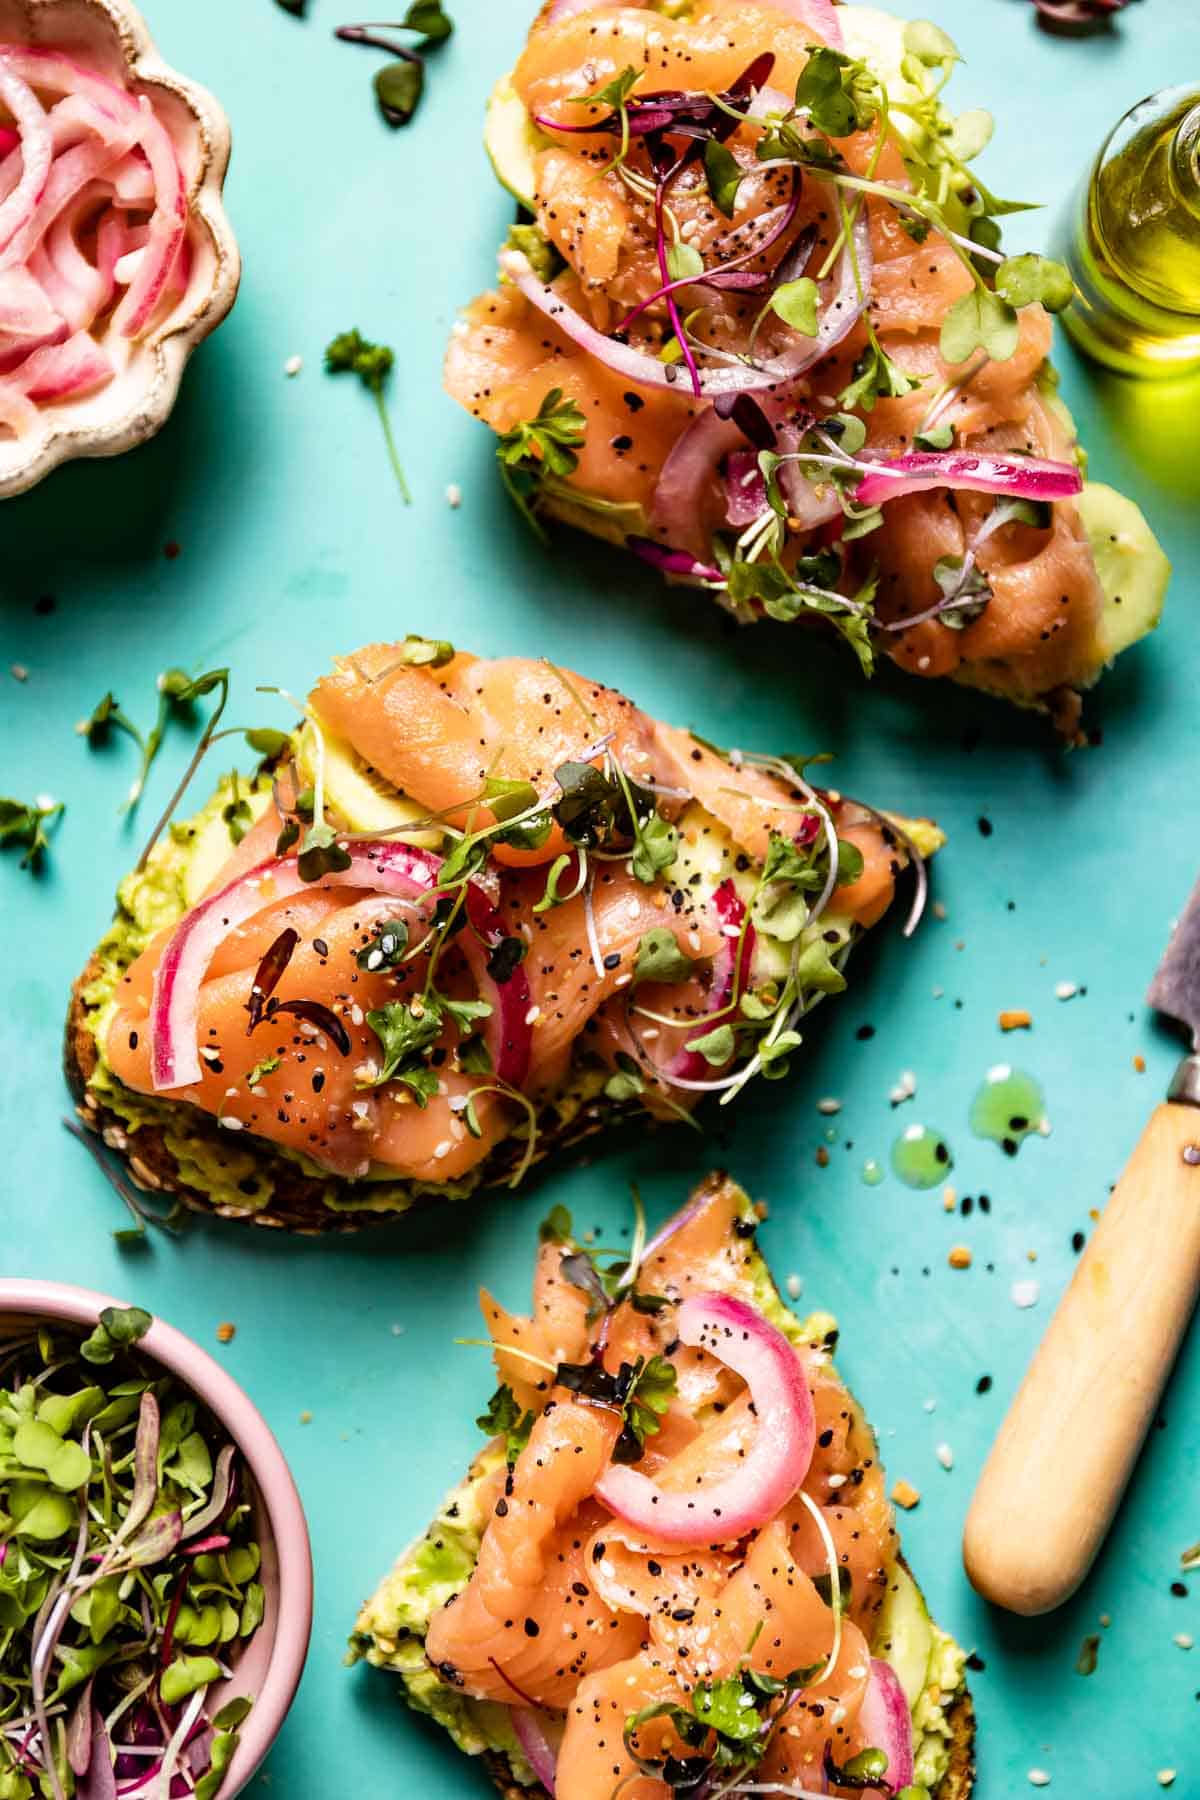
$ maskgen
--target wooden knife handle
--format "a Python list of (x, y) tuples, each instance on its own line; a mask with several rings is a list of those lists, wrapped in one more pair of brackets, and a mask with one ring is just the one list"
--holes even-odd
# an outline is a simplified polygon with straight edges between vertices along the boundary
[(1005, 1420), (980, 1479), (965, 1526), (963, 1552), (967, 1574), (981, 1596), (1025, 1616), (1046, 1613), (1070, 1598), (1087, 1574), (1116, 1512), (1191, 1315), (1200, 1285), (1200, 1110), (1194, 1104), (1160, 1104), (1125, 1169)]

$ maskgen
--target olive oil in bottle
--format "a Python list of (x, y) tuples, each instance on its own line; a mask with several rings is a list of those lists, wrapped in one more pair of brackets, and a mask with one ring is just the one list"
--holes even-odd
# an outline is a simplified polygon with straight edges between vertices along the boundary
[(1097, 158), (1066, 254), (1079, 292), (1063, 319), (1082, 350), (1110, 367), (1132, 374), (1167, 377), (1200, 368), (1200, 89), (1200, 85), (1167, 89), (1139, 104), (1117, 125)]

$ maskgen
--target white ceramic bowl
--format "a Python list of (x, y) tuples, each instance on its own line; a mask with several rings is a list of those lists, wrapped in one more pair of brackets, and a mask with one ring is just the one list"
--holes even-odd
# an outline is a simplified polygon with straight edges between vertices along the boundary
[(125, 0), (0, 0), (0, 44), (29, 45), (63, 51), (137, 94), (147, 94), (172, 138), (187, 177), (192, 265), (186, 292), (140, 341), (132, 345), (114, 380), (94, 395), (40, 408), (38, 426), (18, 439), (0, 435), (0, 498), (26, 491), (66, 459), (114, 456), (147, 440), (163, 426), (176, 399), (184, 367), (193, 348), (225, 318), (237, 294), (241, 260), (221, 199), (230, 150), (230, 127), (213, 95), (164, 64), (138, 11)]

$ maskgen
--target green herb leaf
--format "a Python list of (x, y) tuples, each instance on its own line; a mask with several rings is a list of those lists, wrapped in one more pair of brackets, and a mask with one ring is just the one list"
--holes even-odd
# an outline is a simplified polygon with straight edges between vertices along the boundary
[(0, 798), (0, 847), (23, 847), (26, 853), (21, 860), (21, 868), (36, 869), (49, 844), (46, 826), (53, 824), (65, 810), (64, 803), (39, 803), (25, 804), (9, 798)]
[(269, 728), (258, 728), (245, 731), (246, 744), (265, 760), (274, 761), (284, 755), (291, 747), (291, 734), (286, 732)]
[(91, 1470), (91, 1457), (73, 1440), (64, 1440), (47, 1422), (25, 1419), (17, 1428), (12, 1438), (12, 1456), (27, 1468), (44, 1472), (53, 1486), (67, 1492), (74, 1492), (87, 1481)]
[[(421, 1061), (425, 1052), (437, 1043), (443, 1031), (443, 1013), (440, 1005), (430, 999), (407, 1002), (396, 1001), (366, 1013), (366, 1022), (379, 1038), (383, 1060), (379, 1072), (369, 1085), (380, 1086), (393, 1079), (405, 1080), (412, 1089), (423, 1106), (431, 1095), (424, 1077), (432, 1074), (435, 1092), (437, 1079), (432, 1070), (425, 1070)], [(414, 1075), (422, 1077), (414, 1082)]]
[(359, 968), (369, 972), (394, 968), (402, 963), (409, 941), (409, 927), (403, 919), (387, 919), (378, 926), (370, 943), (356, 955), (356, 963)]
[(880, 90), (878, 80), (866, 64), (827, 48), (819, 48), (812, 51), (797, 83), (795, 97), (796, 110), (806, 113), (817, 129), (832, 138), (843, 138), (871, 124), (879, 111)]
[(733, 1027), (726, 1023), (718, 1026), (706, 1033), (689, 1037), (687, 1046), (689, 1050), (700, 1054), (710, 1066), (717, 1068), (722, 1067), (730, 1061), (735, 1053), (736, 1043)]
[(787, 324), (802, 335), (815, 338), (819, 329), (817, 310), (819, 292), (816, 282), (807, 276), (781, 284), (773, 291), (769, 303), (771, 310)]
[(903, 39), (905, 51), (927, 67), (933, 68), (961, 60), (957, 47), (952, 39), (938, 26), (928, 21), (918, 20), (906, 24)]
[(560, 894), (559, 889), (562, 878), (574, 860), (570, 854), (561, 854), (552, 863), (548, 872), (545, 889), (541, 898), (533, 907), (534, 914), (539, 914), (565, 902), (565, 897)]
[(174, 1658), (161, 1675), (159, 1692), (165, 1705), (174, 1705), (221, 1678), (220, 1664), (212, 1657), (184, 1657)]
[(704, 260), (699, 251), (681, 240), (669, 246), (666, 256), (667, 272), (670, 280), (675, 281), (687, 278), (693, 278), (703, 275), (705, 268)]
[(408, 634), (399, 646), (398, 661), (406, 666), (440, 668), (452, 661), (456, 653), (454, 645), (444, 640), (433, 640), (414, 634)]
[(128, 1350), (145, 1336), (154, 1321), (152, 1315), (138, 1307), (123, 1308), (109, 1307), (101, 1311), (95, 1331), (80, 1345), (80, 1353), (85, 1360), (95, 1365), (106, 1365), (112, 1362), (118, 1352)]
[(739, 1743), (747, 1743), (757, 1739), (762, 1731), (762, 1722), (753, 1693), (748, 1691), (741, 1677), (737, 1675), (714, 1683), (701, 1683), (692, 1695), (693, 1712), (700, 1722), (725, 1737)]
[(275, 855), (282, 857), (293, 847), (300, 837), (300, 828), (297, 822), (289, 819), (284, 825), (276, 840)]
[(995, 272), (996, 292), (1014, 308), (1022, 308), (1039, 302), (1052, 313), (1062, 312), (1072, 301), (1075, 291), (1074, 281), (1068, 269), (1062, 264), (1035, 254), (1026, 254), (1007, 259)]
[(410, 122), (421, 100), (424, 84), (424, 66), (422, 62), (405, 58), (388, 63), (379, 69), (374, 78), (374, 88), (381, 113), (390, 127), (398, 128)]
[(950, 307), (943, 321), (940, 339), (941, 354), (948, 364), (964, 363), (978, 348), (984, 350), (994, 361), (1007, 361), (1015, 353), (1019, 342), (1019, 320), (1013, 306), (1000, 295), (978, 287), (963, 296)]
[(865, 866), (864, 856), (858, 846), (849, 841), (838, 838), (837, 844), (838, 854), (837, 886), (850, 885), (862, 878)]
[(732, 218), (736, 207), (737, 195), (743, 172), (732, 152), (715, 138), (710, 138), (705, 146), (704, 165), (709, 192), (718, 210), (727, 218)]
[(484, 798), (495, 819), (504, 822), (510, 821), (522, 814), (530, 811), (537, 806), (539, 798), (536, 788), (529, 781), (513, 781), (488, 776), (484, 784)]
[(441, 41), (449, 37), (454, 29), (452, 20), (445, 14), (439, 0), (413, 0), (401, 21), (401, 27), (412, 30), (432, 41)]
[(677, 829), (655, 812), (649, 818), (636, 821), (635, 844), (631, 860), (631, 869), (636, 880), (648, 885), (673, 866), (678, 856), (679, 836)]
[(640, 1449), (644, 1448), (646, 1438), (659, 1433), (665, 1415), (676, 1392), (677, 1378), (674, 1366), (662, 1355), (654, 1355), (643, 1366), (639, 1358), (625, 1404), (626, 1425)]
[(527, 1443), (535, 1420), (532, 1412), (522, 1412), (510, 1387), (502, 1383), (494, 1393), (485, 1412), (476, 1419), (477, 1426), (490, 1437), (499, 1435), (504, 1437), (508, 1463), (514, 1464)]
[[(332, 374), (349, 373), (356, 374), (374, 398), (384, 434), (388, 457), (404, 503), (411, 504), (411, 495), (400, 461), (383, 390), (396, 360), (390, 347), (369, 342), (356, 328), (335, 336), (325, 350), (325, 370)], [(409, 117), (419, 98), (423, 74), (422, 65), (418, 62), (387, 65), (377, 73), (375, 84), (381, 107), (390, 123), (401, 124)], [(412, 98), (412, 107), (404, 116), (390, 117), (390, 109), (394, 110), (407, 98)], [(406, 78), (403, 72), (412, 69), (416, 72), (416, 97), (411, 96), (411, 78)]]
[(574, 401), (564, 399), (561, 388), (553, 388), (547, 391), (534, 418), (520, 423), (498, 439), (496, 453), (504, 484), (515, 505), (539, 536), (545, 536), (535, 514), (548, 476), (564, 480), (578, 468), (578, 450), (586, 436), (586, 418)]
[(297, 866), (301, 879), (307, 882), (319, 881), (327, 873), (344, 871), (351, 866), (352, 859), (344, 847), (337, 842), (335, 832), (328, 824), (310, 825), (305, 835)]
[(918, 450), (933, 452), (945, 451), (951, 448), (955, 440), (955, 431), (952, 425), (947, 424), (927, 431), (914, 433), (913, 446)]
[(690, 978), (695, 966), (692, 960), (681, 951), (676, 934), (669, 927), (657, 927), (644, 934), (639, 941), (634, 970), (634, 984), (646, 982), (680, 983)]
[(560, 1204), (556, 1204), (539, 1227), (539, 1243), (551, 1242), (570, 1245), (573, 1237), (573, 1221), (569, 1210)]
[(571, 97), (571, 104), (604, 104), (616, 111), (624, 106), (645, 71), (626, 65), (612, 80), (593, 94)]
[(645, 1092), (645, 1082), (635, 1061), (626, 1052), (616, 1052), (616, 1070), (606, 1081), (603, 1090), (607, 1098), (619, 1104), (638, 1098)]

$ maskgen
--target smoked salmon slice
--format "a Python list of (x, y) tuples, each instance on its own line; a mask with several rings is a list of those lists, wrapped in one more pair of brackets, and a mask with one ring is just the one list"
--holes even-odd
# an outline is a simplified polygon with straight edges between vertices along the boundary
[[(224, 1211), (269, 1216), (275, 1190), (302, 1197), (308, 1222), (383, 1215), (426, 1193), (521, 1176), (533, 1157), (621, 1111), (677, 1119), (710, 1094), (720, 1102), (796, 1045), (804, 1012), (845, 983), (841, 968), (855, 939), (889, 910), (900, 876), (941, 840), (929, 822), (905, 822), (811, 785), (795, 767), (768, 756), (721, 752), (641, 711), (616, 690), (540, 660), (478, 658), (422, 639), (369, 646), (343, 659), (313, 687), (302, 725), (249, 787), (221, 795), (190, 823), (178, 824), (122, 889), (122, 910), (84, 1002), (88, 1038), (85, 1116), (118, 1116), (128, 1152), (190, 1200), (216, 1188)], [(580, 1323), (552, 1270), (535, 1325), (560, 1360)]]
[[(778, 1298), (755, 1240), (756, 1209), (726, 1177), (715, 1177), (648, 1242), (641, 1225), (623, 1256), (588, 1252), (559, 1208), (542, 1228), (531, 1315), (519, 1319), (485, 1294), (482, 1306), (501, 1384), (479, 1426), (497, 1431), (429, 1532), (404, 1555), (360, 1616), (352, 1650), (402, 1674), (407, 1699), (442, 1722), (465, 1751), (484, 1755), (497, 1785), (568, 1800), (667, 1800), (672, 1793), (893, 1794), (916, 1787), (937, 1800), (965, 1800), (970, 1791), (970, 1702), (963, 1679), (965, 1654), (931, 1623), (901, 1553), (874, 1436), (831, 1361), (837, 1330), (825, 1314), (801, 1322)], [(780, 1505), (767, 1502), (752, 1468), (760, 1435), (770, 1433), (773, 1459), (790, 1459), (800, 1433), (804, 1450)], [(737, 1332), (693, 1343), (695, 1310), (738, 1321)], [(692, 1498), (696, 1524), (663, 1513), (657, 1539), (652, 1515), (674, 1495)], [(645, 1478), (646, 1518), (613, 1478), (621, 1469)], [(767, 1365), (797, 1386), (779, 1412)], [(429, 1582), (434, 1553), (453, 1578)], [(727, 1509), (719, 1522), (706, 1505), (719, 1492)]]

